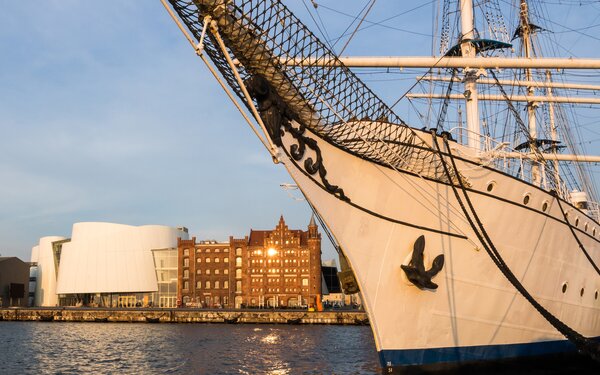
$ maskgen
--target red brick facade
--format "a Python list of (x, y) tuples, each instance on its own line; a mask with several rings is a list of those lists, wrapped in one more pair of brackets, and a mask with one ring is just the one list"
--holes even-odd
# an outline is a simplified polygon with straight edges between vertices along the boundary
[(190, 240), (184, 240), (178, 239), (178, 304), (185, 306), (190, 305), (201, 307), (228, 307), (232, 297), (231, 287), (233, 280), (231, 263), (233, 258), (229, 243), (218, 243), (214, 241), (201, 241), (197, 243), (195, 237)]
[(183, 306), (236, 308), (245, 307), (277, 307), (316, 306), (321, 293), (321, 237), (313, 218), (310, 223), (307, 231), (289, 229), (282, 216), (274, 230), (251, 230), (250, 236), (242, 239), (229, 238), (229, 243), (218, 243), (214, 241), (201, 241), (197, 243), (195, 237), (190, 240), (178, 240), (179, 265), (178, 270), (178, 300)]

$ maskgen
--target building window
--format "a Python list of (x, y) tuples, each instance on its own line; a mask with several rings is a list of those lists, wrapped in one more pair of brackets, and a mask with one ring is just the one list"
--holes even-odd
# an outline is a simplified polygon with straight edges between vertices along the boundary
[(196, 272), (197, 275), (201, 275), (202, 271), (201, 273), (201, 269), (197, 269)]
[(184, 267), (189, 267), (189, 258), (184, 258)]
[(201, 289), (201, 281), (197, 281), (196, 286), (197, 289)]
[(229, 258), (225, 258), (223, 259), (224, 263), (228, 263), (229, 262)]
[(236, 278), (241, 278), (242, 276), (242, 270), (240, 269), (236, 269)]
[(206, 257), (205, 260), (206, 263), (210, 263), (211, 261), (212, 260), (208, 257)]
[(189, 288), (189, 283), (188, 281), (184, 281), (183, 289), (186, 290), (190, 289)]
[(240, 257), (236, 257), (236, 267), (242, 267), (242, 258)]
[(228, 289), (229, 285), (228, 287), (228, 281), (224, 281), (223, 284), (223, 289)]
[(187, 248), (183, 250), (183, 255), (185, 256), (189, 256), (189, 248), (188, 250)]
[(206, 281), (205, 285), (205, 289), (211, 289), (211, 283), (210, 281)]
[(208, 268), (205, 272), (206, 275), (210, 275), (211, 274), (211, 270), (209, 269)]
[(216, 257), (215, 256), (214, 261), (215, 263), (219, 263), (220, 262), (220, 258)]
[(223, 304), (224, 306), (228, 305), (228, 296), (223, 296)]
[(219, 281), (215, 281), (214, 286), (215, 289), (219, 289), (220, 287), (220, 283)]
[(242, 254), (242, 249), (240, 248), (236, 248), (236, 254), (234, 255), (239, 256), (243, 255)]
[(219, 253), (220, 251), (220, 249), (215, 249), (214, 251), (215, 253)]
[(239, 281), (236, 281), (236, 291), (241, 291), (242, 289), (242, 284), (241, 280), (237, 280)]
[(220, 274), (220, 270), (219, 269), (215, 269), (214, 274), (215, 272), (215, 276), (216, 275)]
[(197, 263), (201, 263), (201, 258), (199, 257), (196, 259)]
[(223, 252), (228, 253), (229, 252), (229, 248), (225, 248), (224, 250), (223, 248)]
[(189, 278), (189, 269), (188, 271), (187, 269), (183, 271), (183, 278)]
[(228, 275), (229, 271), (228, 269), (224, 269), (224, 274), (227, 275)]
[(197, 254), (201, 254), (202, 250), (201, 252), (201, 249), (197, 249), (196, 252)]
[(302, 281), (302, 286), (308, 286), (308, 284), (309, 280), (307, 278), (303, 278)]
[(212, 251), (210, 249), (206, 249), (205, 251), (206, 253), (210, 253)]

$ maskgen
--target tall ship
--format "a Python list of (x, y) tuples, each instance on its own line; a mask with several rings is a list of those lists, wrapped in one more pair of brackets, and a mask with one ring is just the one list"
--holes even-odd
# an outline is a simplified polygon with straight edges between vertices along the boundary
[[(518, 20), (516, 30), (509, 30), (498, 0), (440, 0), (439, 53), (429, 57), (341, 57), (317, 37), (280, 0), (161, 0), (187, 39), (246, 120), (276, 164), (283, 165), (330, 232), (344, 266), (340, 275), (346, 291), (361, 290), (383, 372), (478, 368), (487, 364), (552, 363), (560, 358), (591, 363), (600, 359), (600, 213), (592, 180), (586, 172), (585, 163), (600, 163), (600, 157), (581, 154), (568, 128), (571, 118), (566, 111), (574, 105), (600, 103), (593, 95), (600, 87), (584, 83), (570, 83), (555, 77), (557, 71), (576, 70), (598, 73), (600, 59), (540, 58), (543, 28), (532, 21), (527, 0), (509, 1)], [(415, 84), (424, 89), (410, 91), (404, 99), (430, 103), (433, 112), (415, 126), (404, 121), (365, 84), (352, 69), (361, 68), (426, 68)]]

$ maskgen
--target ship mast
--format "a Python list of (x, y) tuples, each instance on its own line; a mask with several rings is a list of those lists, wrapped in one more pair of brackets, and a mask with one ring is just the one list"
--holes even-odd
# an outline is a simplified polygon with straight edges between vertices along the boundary
[[(557, 128), (555, 122), (554, 102), (549, 102), (548, 104), (550, 125), (551, 137), (552, 142), (553, 142), (551, 150), (554, 155), (558, 154), (557, 153), (557, 140), (558, 142)], [(556, 186), (559, 191), (561, 190), (559, 167), (558, 160), (554, 160), (554, 177), (556, 182)], [(548, 69), (546, 72), (546, 79), (548, 83), (551, 83), (551, 73)], [(552, 88), (553, 87), (549, 86), (546, 88), (547, 96), (552, 97)]]
[[(477, 69), (473, 68), (465, 68), (464, 87), (465, 88), (464, 95), (466, 103), (467, 143), (469, 147), (479, 152), (480, 150), (480, 132), (477, 87)], [(473, 7), (472, 0), (460, 0), (461, 22), (461, 47), (462, 57), (472, 58), (476, 57), (476, 51), (474, 46), (471, 42), (474, 38), (474, 30)]]
[[(520, 22), (523, 51), (524, 57), (528, 59), (532, 57), (531, 29), (530, 27), (528, 11), (528, 6), (526, 0), (520, 0)], [(530, 139), (530, 150), (533, 154), (537, 147), (537, 136), (536, 113), (536, 109), (538, 105), (537, 101), (527, 101), (528, 124)], [(532, 181), (534, 185), (539, 186), (541, 182), (541, 179), (539, 163), (534, 160), (531, 167)], [(525, 72), (526, 82), (533, 82), (531, 68), (526, 68)], [(528, 96), (534, 97), (535, 89), (532, 85), (527, 87)]]

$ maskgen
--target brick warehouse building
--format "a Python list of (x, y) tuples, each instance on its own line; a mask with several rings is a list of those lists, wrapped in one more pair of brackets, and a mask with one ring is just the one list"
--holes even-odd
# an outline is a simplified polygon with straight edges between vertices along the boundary
[(307, 231), (289, 229), (282, 216), (274, 230), (251, 230), (249, 235), (240, 240), (230, 237), (229, 242), (203, 241), (196, 242), (196, 239), (178, 241), (178, 299), (183, 306), (239, 308), (244, 307), (315, 307), (320, 300), (321, 290), (321, 236), (312, 217)]

